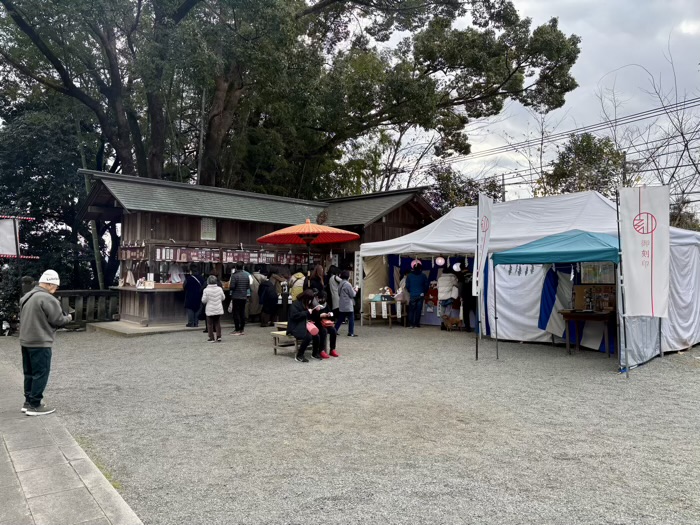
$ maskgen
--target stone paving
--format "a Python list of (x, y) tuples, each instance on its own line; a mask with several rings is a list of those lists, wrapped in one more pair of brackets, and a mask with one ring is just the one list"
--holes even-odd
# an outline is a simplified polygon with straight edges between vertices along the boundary
[(22, 378), (16, 369), (0, 362), (0, 478), (0, 525), (141, 525), (140, 520), (66, 429), (58, 415), (54, 414), (37, 417), (29, 417), (19, 411), (22, 403)]

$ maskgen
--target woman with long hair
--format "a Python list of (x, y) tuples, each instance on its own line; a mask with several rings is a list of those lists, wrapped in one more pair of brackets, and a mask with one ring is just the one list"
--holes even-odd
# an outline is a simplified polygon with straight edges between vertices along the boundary
[(316, 335), (312, 335), (307, 328), (307, 322), (311, 320), (311, 316), (314, 311), (314, 295), (313, 290), (309, 289), (299, 294), (297, 299), (292, 304), (290, 310), (287, 331), (287, 335), (290, 335), (301, 341), (300, 345), (295, 358), (297, 362), (308, 363), (308, 360), (304, 356), (305, 351), (309, 344), (312, 343), (312, 358), (320, 360), (320, 339), (317, 331)]
[(316, 265), (313, 271), (305, 284), (306, 289), (310, 288), (315, 290), (317, 294), (318, 293), (325, 290), (325, 273), (322, 265), (318, 264), (320, 265)]

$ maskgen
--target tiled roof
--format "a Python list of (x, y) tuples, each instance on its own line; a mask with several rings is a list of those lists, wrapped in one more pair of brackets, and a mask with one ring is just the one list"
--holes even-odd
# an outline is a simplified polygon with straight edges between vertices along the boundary
[(328, 218), (325, 224), (338, 227), (359, 225), (364, 226), (371, 224), (421, 193), (424, 188), (417, 188), (334, 199), (326, 202), (295, 199), (248, 192), (105, 173), (86, 170), (79, 170), (93, 177), (95, 184), (80, 213), (81, 217), (88, 213), (88, 207), (107, 196), (116, 199), (125, 212), (149, 212), (286, 225), (301, 224), (309, 217), (313, 222), (321, 211), (327, 210)]
[(314, 220), (319, 213), (327, 207), (327, 203), (286, 198), (233, 190), (147, 179), (129, 176), (118, 176), (92, 173), (93, 178), (104, 186), (127, 211), (136, 211), (207, 217), (223, 219), (290, 225), (304, 222), (307, 217)]

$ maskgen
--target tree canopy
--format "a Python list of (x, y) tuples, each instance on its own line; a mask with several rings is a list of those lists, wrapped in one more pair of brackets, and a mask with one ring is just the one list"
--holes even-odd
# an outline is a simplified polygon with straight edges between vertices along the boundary
[(592, 190), (597, 191), (609, 198), (614, 198), (618, 187), (623, 184), (623, 179), (626, 175), (625, 154), (617, 149), (611, 139), (607, 137), (600, 138), (588, 133), (578, 135), (572, 135), (567, 143), (558, 151), (556, 159), (551, 170), (544, 173), (539, 182), (539, 191), (545, 195), (561, 193), (569, 193)]
[(536, 28), (506, 0), (319, 0), (313, 3), (295, 0), (0, 0), (0, 72), (6, 80), (1, 89), (21, 102), (32, 89), (43, 88), (67, 97), (83, 108), (106, 145), (105, 157), (112, 172), (185, 181), (196, 179), (202, 184), (313, 198), (348, 187), (342, 179), (351, 143), (399, 126), (438, 133), (435, 152), (443, 156), (470, 152), (464, 126), (472, 119), (499, 114), (508, 99), (546, 111), (562, 106), (566, 94), (577, 86), (570, 71), (579, 54), (579, 38), (560, 32), (556, 17)]

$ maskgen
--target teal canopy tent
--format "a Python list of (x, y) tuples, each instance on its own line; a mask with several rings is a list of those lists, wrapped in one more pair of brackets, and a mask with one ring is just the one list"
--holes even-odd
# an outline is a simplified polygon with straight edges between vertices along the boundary
[(607, 234), (585, 232), (580, 230), (572, 230), (565, 232), (545, 237), (509, 250), (492, 255), (493, 264), (542, 264), (588, 262), (612, 262), (619, 265), (619, 245), (618, 238)]

